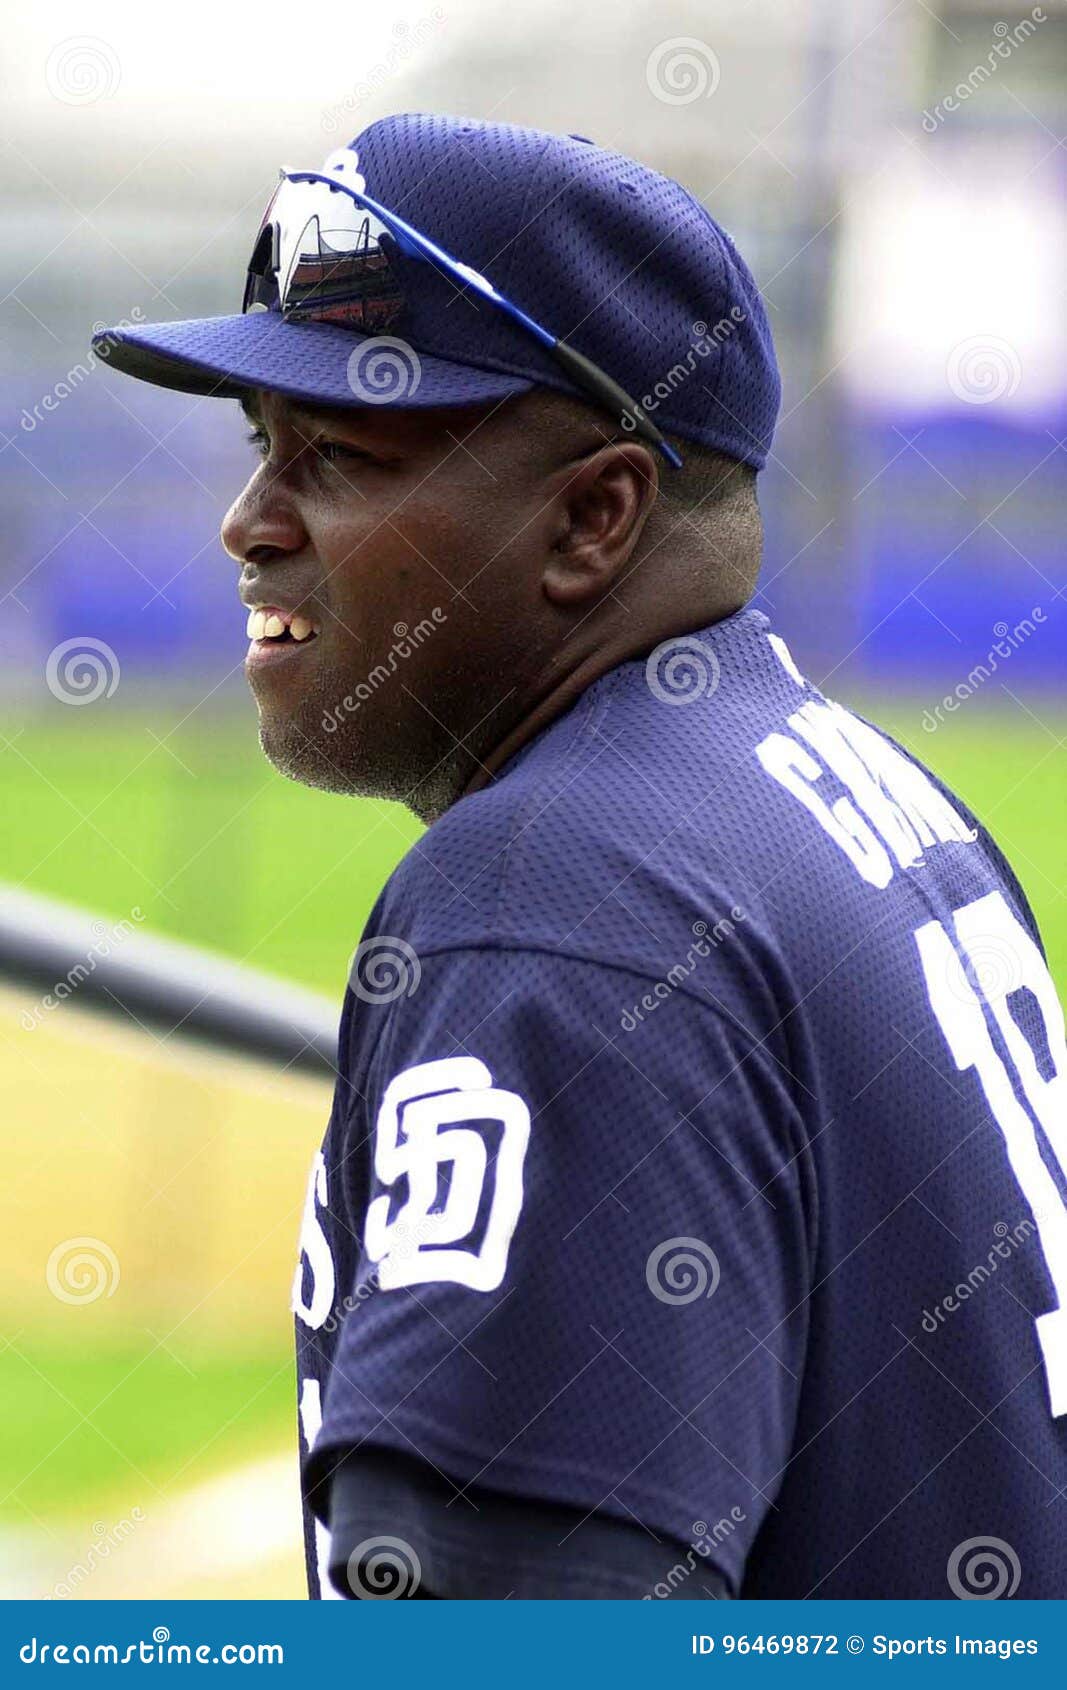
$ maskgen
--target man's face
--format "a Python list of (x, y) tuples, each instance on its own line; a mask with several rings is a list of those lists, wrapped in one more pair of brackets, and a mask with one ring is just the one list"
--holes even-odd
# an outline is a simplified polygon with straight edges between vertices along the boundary
[(240, 598), (255, 615), (245, 669), (257, 702), (263, 750), (281, 771), (311, 785), (402, 799), (462, 768), (472, 751), (503, 736), (513, 719), (512, 702), (558, 632), (540, 588), (540, 563), (551, 543), (544, 495), (553, 470), (531, 450), (521, 421), (525, 400), (478, 410), (399, 411), (306, 408), (277, 394), (260, 393), (247, 405), (261, 462), (224, 521), (221, 537), (241, 566)]

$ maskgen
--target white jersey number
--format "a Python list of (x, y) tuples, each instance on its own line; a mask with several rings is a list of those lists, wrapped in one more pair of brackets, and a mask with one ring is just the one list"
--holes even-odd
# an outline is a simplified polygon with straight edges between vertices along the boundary
[[(931, 920), (915, 932), (930, 1001), (958, 1071), (974, 1069), (1004, 1140), (1012, 1172), (1032, 1213), (1058, 1306), (1036, 1318), (1036, 1330), (1046, 1372), (1053, 1417), (1067, 1414), (1067, 1208), (1045, 1160), (1031, 1115), (1018, 1100), (1009, 1071), (994, 1045), (984, 1010), (989, 1009), (1008, 1051), (1014, 1075), (1056, 1164), (1067, 1180), (1067, 1042), (1055, 988), (1035, 942), (998, 891), (971, 902), (954, 913), (955, 945), (940, 922)], [(1046, 1079), (1008, 1004), (1012, 991), (1027, 987), (1039, 1004), (1052, 1071)], [(969, 982), (961, 958), (968, 958), (982, 995)]]

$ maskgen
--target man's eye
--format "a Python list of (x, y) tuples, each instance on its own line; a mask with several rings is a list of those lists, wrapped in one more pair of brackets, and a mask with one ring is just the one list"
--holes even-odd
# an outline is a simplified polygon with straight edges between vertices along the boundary
[[(375, 462), (370, 454), (353, 445), (339, 441), (321, 438), (306, 441), (307, 448), (311, 450), (320, 461), (333, 465)], [(261, 427), (254, 427), (246, 434), (246, 440), (261, 459), (267, 459), (271, 451), (271, 442), (266, 430)]]
[(336, 464), (356, 462), (370, 463), (374, 461), (369, 454), (352, 445), (338, 441), (320, 438), (311, 443), (317, 455), (327, 463)]

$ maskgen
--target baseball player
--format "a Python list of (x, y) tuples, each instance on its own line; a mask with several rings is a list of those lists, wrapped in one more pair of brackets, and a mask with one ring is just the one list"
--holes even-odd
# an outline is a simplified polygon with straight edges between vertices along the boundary
[(585, 138), (433, 114), (378, 121), (316, 169), (283, 171), (252, 250), (240, 315), (105, 331), (110, 364), (167, 388), (240, 400), (252, 426), (253, 472), (222, 526), (248, 621), (247, 667), (267, 757), (296, 781), (405, 803), (430, 826), (388, 881), (355, 953), (341, 1020), (335, 1104), (310, 1172), (294, 1293), (309, 1589), (326, 1597), (1067, 1597), (1067, 1061), (1063, 1024), (1031, 911), (1010, 866), (967, 807), (884, 733), (821, 694), (753, 601), (762, 551), (756, 480), (770, 450), (780, 388), (768, 324), (749, 270), (707, 208), (676, 183)]

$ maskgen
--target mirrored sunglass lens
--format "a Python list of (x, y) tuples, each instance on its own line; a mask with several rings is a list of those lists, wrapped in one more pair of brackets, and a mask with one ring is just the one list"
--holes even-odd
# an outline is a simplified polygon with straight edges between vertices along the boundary
[(323, 184), (303, 184), (284, 181), (273, 197), (264, 226), (259, 236), (250, 266), (244, 310), (279, 305), (286, 319), (330, 322), (366, 332), (379, 332), (393, 323), (403, 304), (399, 279), (380, 238), (388, 233), (380, 221), (346, 195)]

